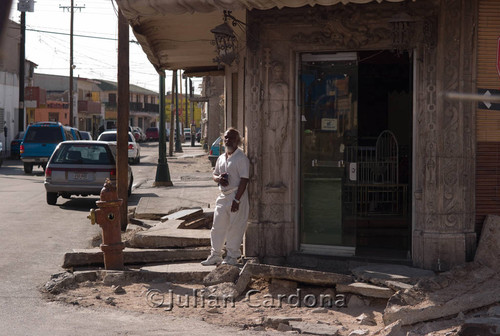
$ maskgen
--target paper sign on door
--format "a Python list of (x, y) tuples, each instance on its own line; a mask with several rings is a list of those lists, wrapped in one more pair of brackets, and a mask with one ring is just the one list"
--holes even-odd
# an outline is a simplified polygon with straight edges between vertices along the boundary
[(349, 179), (352, 181), (356, 181), (357, 179), (357, 163), (355, 162), (351, 162), (349, 165)]

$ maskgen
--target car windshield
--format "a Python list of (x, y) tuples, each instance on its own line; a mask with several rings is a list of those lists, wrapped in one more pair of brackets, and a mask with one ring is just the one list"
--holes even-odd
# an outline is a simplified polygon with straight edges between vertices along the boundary
[[(98, 139), (100, 141), (105, 141), (116, 142), (117, 140), (117, 133), (104, 133), (100, 135)], [(133, 140), (131, 135), (129, 132), (128, 137), (128, 142), (133, 142)]]
[(65, 144), (60, 146), (54, 154), (54, 156), (51, 162), (61, 164), (78, 164), (101, 165), (115, 164), (113, 156), (106, 146), (103, 144)]
[(101, 141), (117, 141), (116, 136), (118, 135), (115, 133), (104, 133), (100, 135), (98, 140)]
[(91, 140), (91, 138), (90, 133), (86, 132), (80, 132), (80, 135), (82, 139), (87, 140)]
[(63, 141), (62, 131), (60, 127), (29, 127), (27, 133), (23, 142), (28, 143), (34, 142), (51, 143), (58, 143)]

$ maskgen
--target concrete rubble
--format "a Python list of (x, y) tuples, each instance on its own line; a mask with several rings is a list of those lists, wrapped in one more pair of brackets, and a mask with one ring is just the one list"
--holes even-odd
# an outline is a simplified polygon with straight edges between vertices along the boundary
[[(126, 279), (148, 279), (159, 278), (163, 281), (204, 283), (207, 293), (223, 297), (232, 296), (237, 297), (243, 294), (253, 279), (268, 279), (271, 286), (294, 291), (301, 286), (321, 286), (332, 290), (332, 294), (347, 294), (349, 306), (368, 307), (370, 300), (389, 300), (382, 318), (386, 326), (373, 335), (402, 335), (401, 327), (445, 317), (453, 317), (462, 312), (497, 304), (500, 300), (500, 216), (487, 216), (474, 261), (440, 274), (402, 265), (384, 264), (370, 264), (352, 269), (350, 274), (317, 271), (299, 268), (261, 264), (254, 260), (247, 260), (241, 268), (227, 265), (203, 267), (199, 264), (210, 252), (210, 229), (213, 212), (203, 199), (193, 201), (183, 197), (178, 189), (169, 191), (181, 200), (168, 207), (161, 206), (160, 197), (142, 197), (131, 218), (124, 254), (124, 262), (131, 270), (116, 273), (100, 270), (84, 272), (64, 273), (57, 275), (46, 284), (46, 291), (56, 292), (62, 288), (77, 282), (101, 279), (111, 283), (118, 283)], [(264, 322), (264, 326), (287, 332), (295, 332), (322, 335), (337, 335), (342, 327), (325, 324), (313, 324), (286, 317), (270, 317)], [(83, 250), (75, 250), (64, 255), (63, 268), (75, 268), (87, 266), (103, 266), (103, 255), (99, 248)], [(500, 307), (492, 307), (490, 315), (464, 319), (460, 335), (472, 335), (474, 330), (500, 330)], [(361, 327), (352, 335), (364, 335), (366, 331)]]
[(474, 261), (458, 267), (428, 279), (422, 280), (413, 288), (398, 292), (390, 299), (383, 316), (386, 325), (399, 321), (404, 325), (409, 325), (424, 321), (434, 320), (440, 318), (453, 316), (460, 313), (500, 303), (500, 244), (500, 216), (488, 216), (485, 221)]

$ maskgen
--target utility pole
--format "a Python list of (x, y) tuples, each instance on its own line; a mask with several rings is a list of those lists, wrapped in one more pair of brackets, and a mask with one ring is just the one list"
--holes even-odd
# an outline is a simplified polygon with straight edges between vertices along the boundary
[(73, 99), (74, 101), (73, 92), (74, 91), (73, 84), (73, 71), (75, 67), (73, 60), (73, 37), (74, 15), (74, 10), (75, 8), (80, 10), (86, 6), (74, 6), (74, 0), (71, 0), (71, 6), (63, 6), (59, 5), (59, 8), (70, 11), (70, 70), (69, 93), (70, 116), (69, 125), (74, 127), (74, 104)]
[(117, 185), (118, 197), (123, 200), (121, 211), (120, 222), (121, 230), (125, 231), (128, 224), (128, 145), (128, 133), (129, 111), (130, 94), (129, 89), (129, 26), (127, 20), (119, 9), (118, 14), (118, 72), (117, 76), (118, 80), (118, 107), (117, 126)]
[(25, 118), (24, 93), (25, 82), (24, 84), (25, 74), (25, 44), (26, 24), (25, 22), (26, 12), (22, 10), (21, 15), (21, 35), (20, 48), (19, 71), (19, 110), (18, 123), (19, 131), (24, 131)]
[(24, 84), (25, 76), (25, 54), (26, 20), (26, 12), (34, 12), (34, 0), (19, 0), (17, 9), (21, 12), (21, 31), (20, 42), (19, 65), (19, 102), (18, 121), (18, 125), (19, 131), (23, 131), (25, 124), (25, 110), (24, 93), (25, 82)]

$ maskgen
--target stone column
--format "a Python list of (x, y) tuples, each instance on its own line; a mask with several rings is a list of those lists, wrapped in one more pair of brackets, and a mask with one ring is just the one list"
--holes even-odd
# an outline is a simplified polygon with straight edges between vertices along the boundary
[(207, 131), (208, 149), (212, 144), (224, 131), (224, 117), (223, 113), (225, 108), (221, 105), (221, 101), (224, 91), (224, 76), (211, 76), (205, 78), (205, 95), (208, 99), (208, 124)]
[(245, 88), (246, 129), (245, 146), (251, 167), (250, 179), (248, 187), (249, 193), (250, 210), (247, 229), (244, 239), (244, 255), (247, 257), (258, 257), (262, 256), (263, 244), (263, 231), (260, 222), (260, 199), (262, 192), (262, 155), (261, 153), (262, 141), (261, 109), (262, 105), (261, 98), (263, 89), (260, 68), (260, 52), (256, 51), (247, 53), (246, 67)]
[(473, 84), (475, 69), (475, 38), (474, 31), (477, 21), (477, 0), (441, 0), (441, 7), (437, 21), (437, 43), (425, 44), (418, 48), (416, 60), (417, 64), (416, 92), (417, 96), (415, 123), (415, 164), (414, 196), (413, 261), (415, 266), (438, 271), (445, 271), (472, 258), (475, 245), (474, 218), (475, 194), (475, 104), (470, 102), (446, 99), (442, 94), (446, 92), (474, 92)]

